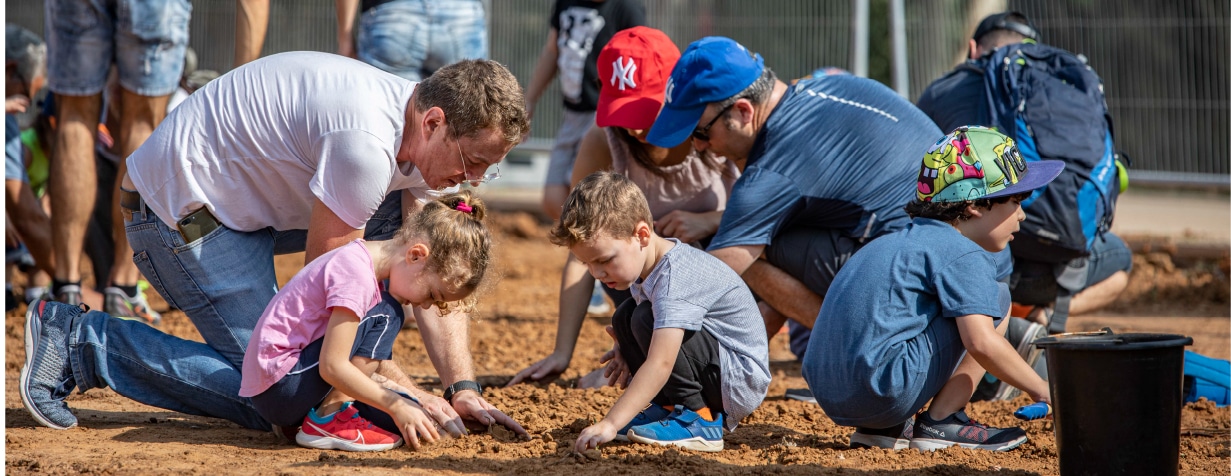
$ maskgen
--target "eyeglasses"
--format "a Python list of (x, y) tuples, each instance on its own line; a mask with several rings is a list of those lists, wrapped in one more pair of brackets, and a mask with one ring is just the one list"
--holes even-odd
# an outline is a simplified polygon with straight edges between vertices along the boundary
[(483, 183), (487, 183), (501, 177), (499, 166), (499, 163), (495, 164), (495, 172), (483, 174), (479, 179), (471, 179), (466, 166), (465, 154), (463, 152), (460, 146), (460, 140), (454, 139), (459, 153), (459, 158), (463, 165), (463, 175), (466, 182), (473, 186)]
[(711, 127), (733, 107), (736, 103), (732, 103), (723, 109), (702, 128), (696, 129), (692, 132), (692, 137), (699, 140), (708, 142), (710, 140), (709, 131)]

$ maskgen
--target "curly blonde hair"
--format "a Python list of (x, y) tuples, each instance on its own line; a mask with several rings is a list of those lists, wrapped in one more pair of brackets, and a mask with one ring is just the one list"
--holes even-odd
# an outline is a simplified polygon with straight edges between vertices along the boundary
[[(486, 207), (482, 200), (468, 191), (460, 191), (428, 202), (418, 211), (408, 215), (393, 240), (404, 244), (416, 239), (424, 240), (431, 249), (426, 269), (438, 275), (442, 282), (469, 295), (484, 284), (484, 280), (492, 261), (491, 245), (492, 239), (490, 232), (483, 222), (486, 215)], [(475, 303), (472, 296), (461, 301), (465, 309), (472, 309)], [(449, 309), (449, 303), (437, 302), (437, 306), (443, 312)]]

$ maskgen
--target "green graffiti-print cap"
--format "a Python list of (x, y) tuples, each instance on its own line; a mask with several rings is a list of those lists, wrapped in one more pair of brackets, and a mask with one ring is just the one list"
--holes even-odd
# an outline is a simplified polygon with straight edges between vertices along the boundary
[(962, 126), (950, 133), (931, 146), (923, 158), (917, 185), (917, 198), (921, 201), (954, 202), (1006, 196), (1030, 191), (1045, 186), (1058, 176), (1064, 167), (1063, 162), (1055, 160), (1023, 161), (1014, 140), (992, 129), (976, 126)]

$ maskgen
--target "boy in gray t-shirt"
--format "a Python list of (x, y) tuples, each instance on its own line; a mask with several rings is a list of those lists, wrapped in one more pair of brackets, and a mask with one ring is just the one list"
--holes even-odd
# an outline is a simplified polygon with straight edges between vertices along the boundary
[(632, 289), (633, 298), (620, 305), (607, 329), (616, 341), (616, 347), (603, 358), (610, 383), (628, 386), (604, 419), (584, 429), (576, 442), (576, 451), (584, 451), (616, 438), (704, 451), (722, 450), (724, 427), (731, 430), (763, 401), (771, 378), (768, 366), (768, 346), (762, 320), (754, 298), (739, 276), (722, 262), (704, 252), (656, 235), (647, 202), (639, 188), (623, 175), (603, 171), (584, 178), (568, 196), (559, 222), (551, 233), (551, 242), (568, 247), (596, 279), (615, 289)]

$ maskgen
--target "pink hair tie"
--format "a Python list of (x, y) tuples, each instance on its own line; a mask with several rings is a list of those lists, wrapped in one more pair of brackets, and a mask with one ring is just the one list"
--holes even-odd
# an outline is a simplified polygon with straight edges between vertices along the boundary
[(455, 209), (464, 213), (472, 214), (473, 208), (464, 202), (459, 202), (455, 207)]

